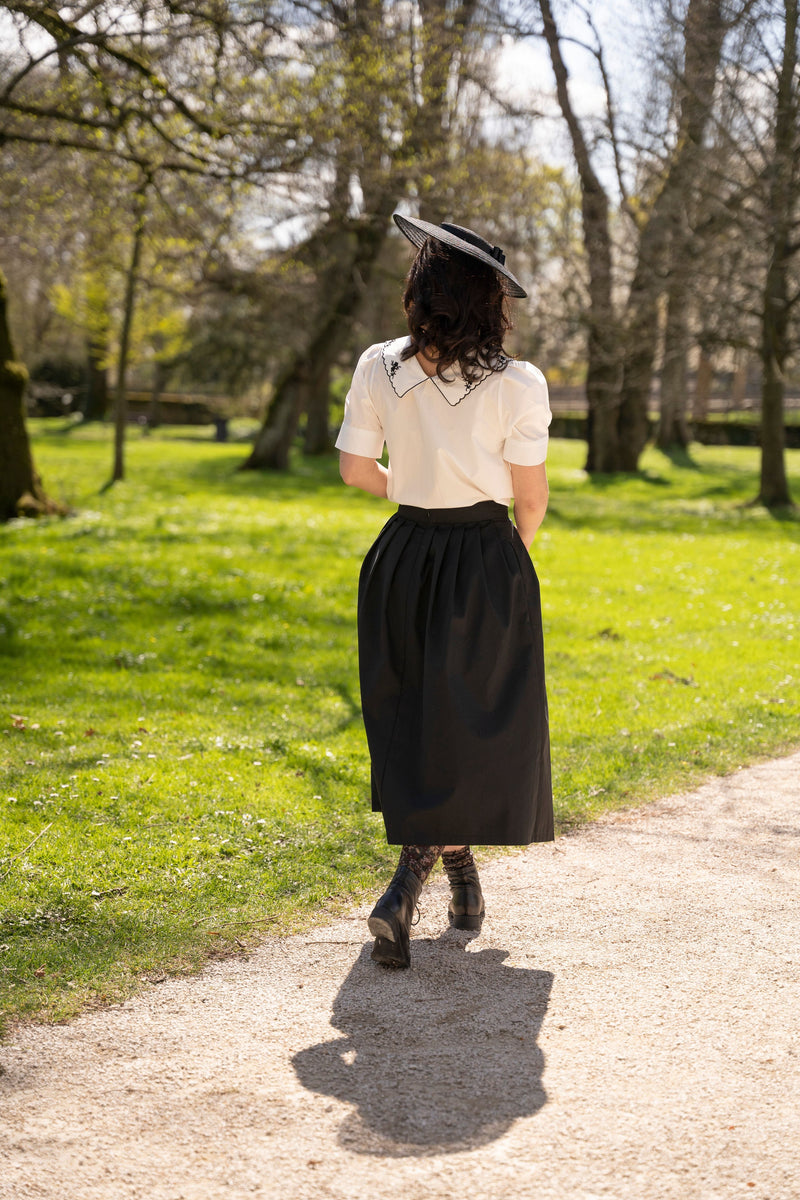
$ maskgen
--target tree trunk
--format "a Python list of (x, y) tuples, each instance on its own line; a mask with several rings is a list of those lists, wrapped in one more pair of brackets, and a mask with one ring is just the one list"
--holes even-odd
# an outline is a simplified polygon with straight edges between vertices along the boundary
[(161, 408), (160, 401), (171, 371), (171, 365), (157, 361), (154, 365), (153, 378), (150, 401), (147, 417), (147, 426), (152, 429), (158, 427), (161, 423)]
[[(375, 109), (364, 99), (372, 95), (373, 81), (368, 71), (374, 52), (384, 34), (384, 15), (381, 0), (356, 0), (352, 6), (339, 6), (337, 20), (345, 57), (345, 108), (349, 115), (339, 134), (333, 184), (329, 197), (327, 226), (314, 238), (317, 309), (308, 315), (306, 343), (296, 351), (276, 382), (275, 391), (251, 453), (240, 469), (287, 470), (290, 450), (303, 410), (311, 408), (307, 449), (327, 439), (328, 391), (326, 381), (341, 344), (348, 336), (355, 312), (369, 283), (375, 261), (386, 237), (388, 219), (394, 204), (394, 187), (388, 184), (383, 144), (374, 134)], [(362, 191), (362, 215), (355, 219), (348, 216), (352, 204), (351, 183), (356, 175)]]
[(421, 48), (419, 81), (420, 103), (414, 115), (406, 155), (415, 168), (415, 184), (419, 218), (437, 225), (451, 215), (442, 210), (438, 183), (448, 170), (449, 141), (447, 135), (450, 119), (450, 108), (465, 66), (464, 46), (466, 37), (478, 9), (477, 0), (464, 0), (453, 5), (446, 0), (419, 0), (417, 7), (419, 19), (419, 39)]
[[(687, 309), (689, 302), (688, 258), (681, 256), (674, 259), (669, 284), (663, 365), (661, 375), (659, 424), (656, 441), (658, 448), (664, 451), (687, 448), (690, 441), (688, 427), (686, 422), (688, 331)], [(676, 240), (685, 241), (685, 233), (676, 234)]]
[(587, 437), (588, 447), (585, 468), (590, 473), (610, 473), (621, 469), (618, 428), (620, 372), (619, 367), (619, 352), (616, 323), (611, 319), (602, 325), (596, 318), (591, 324), (589, 331), (586, 391), (588, 405), (587, 418)]
[(289, 454), (297, 429), (307, 393), (307, 371), (305, 357), (298, 355), (278, 378), (265, 420), (257, 434), (250, 456), (240, 465), (239, 470), (287, 470), (289, 465)]
[(713, 362), (705, 350), (701, 347), (696, 376), (695, 390), (693, 395), (692, 416), (695, 421), (703, 421), (707, 419), (710, 408), (710, 400), (714, 377)]
[(686, 417), (687, 391), (687, 332), (684, 312), (667, 313), (667, 339), (664, 362), (661, 374), (660, 412), (656, 444), (663, 451), (688, 448), (690, 438)]
[(792, 503), (785, 466), (784, 385), (783, 373), (778, 359), (780, 336), (774, 322), (765, 314), (763, 325), (763, 344), (764, 371), (761, 398), (762, 411), (761, 442), (760, 487), (756, 502), (769, 507), (789, 507)]
[(115, 405), (115, 423), (114, 454), (111, 483), (124, 479), (124, 457), (127, 420), (127, 398), (126, 391), (130, 336), (134, 312), (137, 275), (145, 226), (148, 180), (144, 179), (140, 184), (134, 196), (134, 219), (131, 255), (127, 272), (123, 316), (118, 359)]
[[(634, 470), (647, 439), (647, 416), (658, 337), (658, 302), (670, 273), (676, 271), (688, 277), (691, 270), (689, 208), (701, 160), (702, 141), (712, 105), (715, 83), (726, 27), (721, 10), (721, 0), (690, 0), (684, 22), (684, 73), (680, 85), (680, 119), (677, 146), (640, 239), (638, 259), (626, 309), (626, 348), (620, 407), (620, 455), (623, 469)], [(680, 444), (687, 444), (670, 414), (682, 405), (674, 395), (668, 397), (669, 413), (663, 414), (658, 434), (669, 439), (675, 433)], [(678, 339), (674, 369), (675, 385), (681, 386), (681, 361), (685, 360), (685, 326), (682, 334), (676, 327), (680, 314), (674, 309), (673, 332)], [(667, 370), (667, 387), (672, 387), (672, 369)]]
[(87, 346), (87, 387), (83, 410), (84, 421), (103, 420), (108, 412), (109, 404), (108, 370), (105, 364), (108, 347), (91, 337)]
[(416, 180), (418, 215), (420, 219), (437, 224), (449, 216), (440, 209), (436, 183), (445, 167), (445, 155), (440, 134), (445, 123), (447, 85), (452, 57), (452, 51), (445, 36), (446, 28), (446, 9), (441, 0), (419, 0), (421, 60), (419, 81), (420, 103), (414, 117), (410, 139), (410, 160), (421, 167)]
[(335, 250), (336, 263), (326, 275), (333, 287), (333, 278), (339, 278), (338, 295), (321, 283), (320, 288), (324, 302), (306, 346), (296, 354), (279, 378), (263, 424), (257, 436), (251, 454), (239, 469), (287, 470), (289, 455), (303, 409), (312, 395), (315, 383), (324, 377), (349, 330), (352, 319), (370, 280), (375, 261), (386, 237), (392, 202), (384, 200), (375, 215), (362, 220), (346, 238), (352, 244), (345, 248), (341, 245)]
[[(303, 450), (305, 454), (319, 456), (330, 452), (333, 445), (330, 430), (329, 417), (330, 395), (330, 363), (325, 362), (315, 373), (315, 377), (310, 380), (305, 408), (307, 418), (304, 439)], [(334, 354), (338, 345), (334, 345)]]
[[(279, 378), (266, 417), (244, 469), (287, 469), (289, 453), (303, 410), (308, 411), (305, 450), (317, 454), (329, 446), (327, 380), (343, 343), (348, 339), (353, 318), (367, 290), (374, 266), (389, 229), (389, 220), (398, 192), (402, 191), (401, 175), (415, 179), (421, 215), (435, 222), (442, 217), (431, 191), (431, 181), (446, 170), (448, 138), (448, 94), (461, 69), (465, 35), (479, 7), (476, 0), (464, 0), (455, 6), (446, 0), (422, 0), (418, 9), (422, 55), (418, 102), (408, 127), (407, 136), (388, 160), (385, 141), (375, 136), (375, 107), (364, 103), (375, 83), (367, 69), (372, 56), (367, 52), (385, 33), (385, 12), (380, 0), (357, 0), (345, 16), (343, 4), (340, 28), (349, 65), (346, 86), (353, 103), (345, 105), (350, 116), (341, 133), (329, 210), (329, 236), (319, 239), (330, 261), (318, 273), (319, 311), (309, 318), (306, 343)], [(351, 202), (351, 179), (356, 174), (363, 194), (363, 216), (355, 221), (347, 217)]]
[(744, 409), (747, 391), (749, 369), (746, 361), (736, 366), (733, 373), (730, 400), (727, 410), (736, 413), (740, 412)]
[(660, 212), (660, 200), (663, 190), (655, 202), (648, 221), (641, 233), (636, 266), (626, 307), (619, 420), (620, 450), (620, 469), (632, 472), (637, 470), (640, 456), (647, 442), (648, 430), (648, 412), (658, 335), (659, 298), (663, 289), (664, 260), (666, 253), (666, 226)]
[(792, 250), (790, 242), (794, 204), (794, 177), (796, 126), (798, 106), (794, 79), (797, 63), (798, 0), (785, 0), (785, 22), (783, 55), (778, 83), (774, 147), (769, 194), (769, 260), (763, 296), (761, 352), (763, 370), (761, 439), (762, 445), (759, 495), (756, 501), (770, 508), (791, 506), (791, 499), (785, 465), (784, 370), (789, 351), (789, 320), (788, 281)]
[(619, 409), (619, 355), (618, 332), (612, 297), (612, 258), (608, 198), (593, 168), (583, 132), (572, 107), (568, 86), (568, 73), (561, 53), (560, 38), (549, 0), (539, 0), (545, 35), (555, 79), (558, 102), (570, 134), (581, 186), (583, 233), (589, 269), (588, 361), (586, 387), (588, 406), (587, 435), (588, 439), (587, 472), (612, 472), (620, 468), (617, 420)]
[(28, 377), (25, 366), (15, 358), (7, 314), (6, 278), (0, 273), (0, 522), (22, 515), (34, 516), (50, 513), (65, 513), (65, 508), (47, 497), (34, 467), (25, 420), (24, 395)]

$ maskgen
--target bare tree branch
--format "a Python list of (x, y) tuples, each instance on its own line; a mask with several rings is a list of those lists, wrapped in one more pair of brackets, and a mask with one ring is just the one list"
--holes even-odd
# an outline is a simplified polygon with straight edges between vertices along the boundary
[(610, 78), (607, 70), (601, 41), (589, 9), (581, 3), (579, 7), (587, 22), (595, 40), (594, 46), (588, 48), (597, 62), (603, 83), (605, 93), (608, 128), (613, 154), (618, 185), (623, 209), (638, 228), (640, 219), (632, 205), (625, 182), (616, 125), (616, 114)]
[(28, 0), (11, 0), (7, 5), (9, 11), (16, 12), (38, 26), (53, 37), (59, 51), (80, 45), (96, 47), (140, 77), (172, 104), (190, 123), (206, 134), (214, 135), (220, 132), (215, 125), (205, 120), (196, 112), (160, 77), (144, 62), (131, 52), (119, 47), (103, 33), (88, 33), (81, 30), (73, 23), (68, 22), (52, 7), (28, 2)]

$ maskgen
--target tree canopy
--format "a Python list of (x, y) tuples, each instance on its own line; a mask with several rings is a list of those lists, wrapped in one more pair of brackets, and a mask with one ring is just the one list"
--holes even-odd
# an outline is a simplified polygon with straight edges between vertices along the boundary
[[(657, 436), (663, 448), (687, 445), (689, 374), (751, 359), (761, 364), (765, 458), (761, 500), (772, 505), (790, 502), (782, 465), (783, 396), (797, 354), (797, 0), (624, 0), (586, 7), (570, 0), (407, 0), (315, 0), (58, 4), (29, 1), (4, 5), (0, 87), (0, 162), (3, 172), (0, 260), (8, 279), (7, 379), (19, 380), (11, 335), (34, 373), (45, 360), (70, 358), (95, 382), (86, 417), (105, 412), (103, 373), (115, 376), (117, 437), (113, 477), (123, 474), (127, 380), (178, 378), (265, 403), (264, 422), (245, 466), (282, 469), (302, 418), (309, 453), (329, 449), (331, 381), (349, 367), (362, 341), (400, 330), (397, 296), (408, 253), (391, 231), (390, 214), (400, 205), (428, 220), (456, 219), (503, 246), (531, 295), (516, 311), (515, 351), (536, 359), (553, 379), (585, 384), (588, 408), (587, 469), (634, 471), (649, 433), (648, 408), (655, 388), (661, 397)], [(18, 382), (0, 389), (0, 425), (18, 427)], [(36, 489), (32, 474), (1, 499), (5, 516)], [(625, 27), (626, 55), (613, 41)]]

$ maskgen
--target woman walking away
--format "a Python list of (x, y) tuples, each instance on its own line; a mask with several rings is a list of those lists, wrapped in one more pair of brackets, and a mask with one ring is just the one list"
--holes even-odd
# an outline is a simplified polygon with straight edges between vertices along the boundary
[[(356, 366), (337, 443), (344, 482), (399, 504), (364, 560), (358, 587), (358, 638), (362, 707), (371, 760), (372, 808), (383, 815), (388, 843), (402, 845), (397, 871), (369, 918), (374, 961), (391, 966), (410, 966), (409, 927), (423, 885), (440, 854), (451, 886), (449, 920), (458, 929), (480, 930), (485, 906), (470, 844), (514, 845), (553, 840), (549, 737), (539, 586), (528, 552), (547, 507), (546, 454), (550, 414), (546, 381), (536, 366), (507, 358), (502, 341), (510, 326), (506, 298), (526, 296), (499, 248), (457, 224), (436, 225), (395, 214), (394, 221), (418, 250), (407, 278), (403, 300), (409, 335), (367, 348)], [(379, 463), (386, 442), (389, 468)], [(508, 505), (513, 498), (515, 525), (509, 520)]]

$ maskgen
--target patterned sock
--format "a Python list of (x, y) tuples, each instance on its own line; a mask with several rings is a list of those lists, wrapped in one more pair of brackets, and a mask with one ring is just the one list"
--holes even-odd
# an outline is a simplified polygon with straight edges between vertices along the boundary
[(470, 846), (468, 845), (459, 850), (450, 852), (443, 852), (442, 857), (443, 866), (449, 877), (451, 871), (457, 872), (467, 867), (474, 865), (474, 859)]
[(442, 846), (403, 845), (398, 865), (407, 867), (416, 874), (423, 884), (426, 880), (442, 851)]

